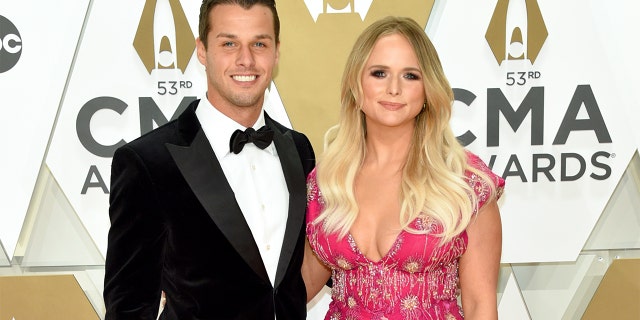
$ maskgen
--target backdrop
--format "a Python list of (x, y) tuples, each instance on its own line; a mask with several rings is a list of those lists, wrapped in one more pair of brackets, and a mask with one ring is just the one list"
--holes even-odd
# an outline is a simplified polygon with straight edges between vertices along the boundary
[[(508, 182), (500, 204), (504, 232), (501, 281), (501, 313), (532, 317), (581, 314), (594, 289), (585, 289), (588, 273), (601, 263), (605, 271), (613, 250), (625, 249), (633, 255), (640, 246), (640, 195), (637, 151), (640, 144), (640, 117), (638, 44), (631, 39), (640, 26), (640, 5), (631, 0), (609, 2), (576, 0), (400, 1), (366, 0), (277, 0), (282, 25), (280, 62), (268, 94), (268, 112), (281, 122), (307, 134), (320, 155), (323, 133), (338, 120), (339, 88), (344, 61), (357, 35), (371, 22), (388, 15), (410, 16), (419, 22), (434, 43), (455, 93), (453, 125), (457, 137)], [(101, 290), (108, 226), (108, 204), (111, 155), (119, 146), (176, 117), (193, 100), (205, 95), (205, 72), (195, 57), (199, 1), (159, 0), (61, 0), (0, 3), (0, 103), (5, 119), (2, 126), (3, 155), (0, 159), (0, 269), (9, 274), (40, 267), (56, 268), (61, 272), (76, 272), (98, 312), (102, 313)], [(536, 269), (565, 263), (576, 282), (560, 285), (564, 303), (545, 312), (534, 288)], [(323, 294), (310, 307), (311, 317), (322, 317), (329, 295)]]

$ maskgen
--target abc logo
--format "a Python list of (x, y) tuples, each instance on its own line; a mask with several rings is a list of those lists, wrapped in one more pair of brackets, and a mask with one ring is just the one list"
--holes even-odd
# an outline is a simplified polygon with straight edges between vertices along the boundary
[(0, 15), (0, 73), (10, 70), (14, 66), (16, 65), (20, 57), (22, 49), (22, 40), (18, 31), (11, 21)]

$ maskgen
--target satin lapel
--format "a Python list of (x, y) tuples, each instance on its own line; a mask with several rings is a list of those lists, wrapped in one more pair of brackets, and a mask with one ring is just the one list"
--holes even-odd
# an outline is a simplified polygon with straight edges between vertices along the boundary
[(289, 210), (285, 233), (282, 247), (277, 269), (274, 287), (278, 287), (284, 276), (292, 256), (305, 220), (306, 194), (306, 179), (295, 144), (289, 131), (283, 134), (277, 129), (272, 126), (274, 130), (274, 141), (281, 164), (289, 193)]
[(183, 176), (206, 211), (238, 253), (246, 262), (265, 282), (270, 283), (267, 273), (250, 229), (235, 199), (234, 194), (210, 145), (210, 144), (201, 128), (196, 134), (191, 146), (182, 146), (167, 144), (167, 148)]

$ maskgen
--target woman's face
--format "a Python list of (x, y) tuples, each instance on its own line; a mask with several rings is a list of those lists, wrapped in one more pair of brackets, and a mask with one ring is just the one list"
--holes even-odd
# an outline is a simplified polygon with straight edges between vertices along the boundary
[(403, 35), (393, 34), (379, 38), (373, 48), (371, 54), (364, 67), (362, 75), (362, 85), (363, 93), (362, 110), (365, 115), (368, 131), (377, 127), (384, 128), (406, 126), (413, 127), (415, 118), (421, 110), (426, 99), (422, 75), (416, 54), (409, 42)]

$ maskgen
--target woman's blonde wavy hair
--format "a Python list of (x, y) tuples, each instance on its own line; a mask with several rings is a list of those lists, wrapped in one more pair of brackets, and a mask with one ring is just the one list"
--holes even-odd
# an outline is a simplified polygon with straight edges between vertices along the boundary
[(325, 232), (336, 233), (343, 238), (349, 231), (359, 211), (353, 188), (355, 177), (363, 162), (365, 155), (366, 124), (364, 115), (360, 110), (363, 95), (362, 80), (363, 69), (377, 40), (388, 35), (397, 34), (404, 36), (409, 41), (417, 56), (423, 79), (427, 106), (416, 116), (415, 127), (407, 160), (402, 170), (401, 203), (400, 223), (403, 229), (413, 233), (427, 233), (410, 227), (410, 223), (420, 215), (430, 216), (439, 221), (443, 228), (439, 235), (443, 243), (462, 232), (467, 227), (478, 204), (478, 199), (465, 178), (465, 171), (470, 170), (490, 183), (486, 174), (467, 165), (467, 156), (465, 150), (458, 142), (449, 125), (453, 100), (453, 92), (443, 71), (437, 52), (421, 27), (413, 19), (402, 17), (387, 17), (374, 23), (364, 30), (355, 43), (346, 63), (341, 86), (341, 107), (339, 123), (328, 131), (325, 137), (325, 151), (317, 166), (317, 182), (323, 197), (324, 209), (314, 223), (321, 223)]

